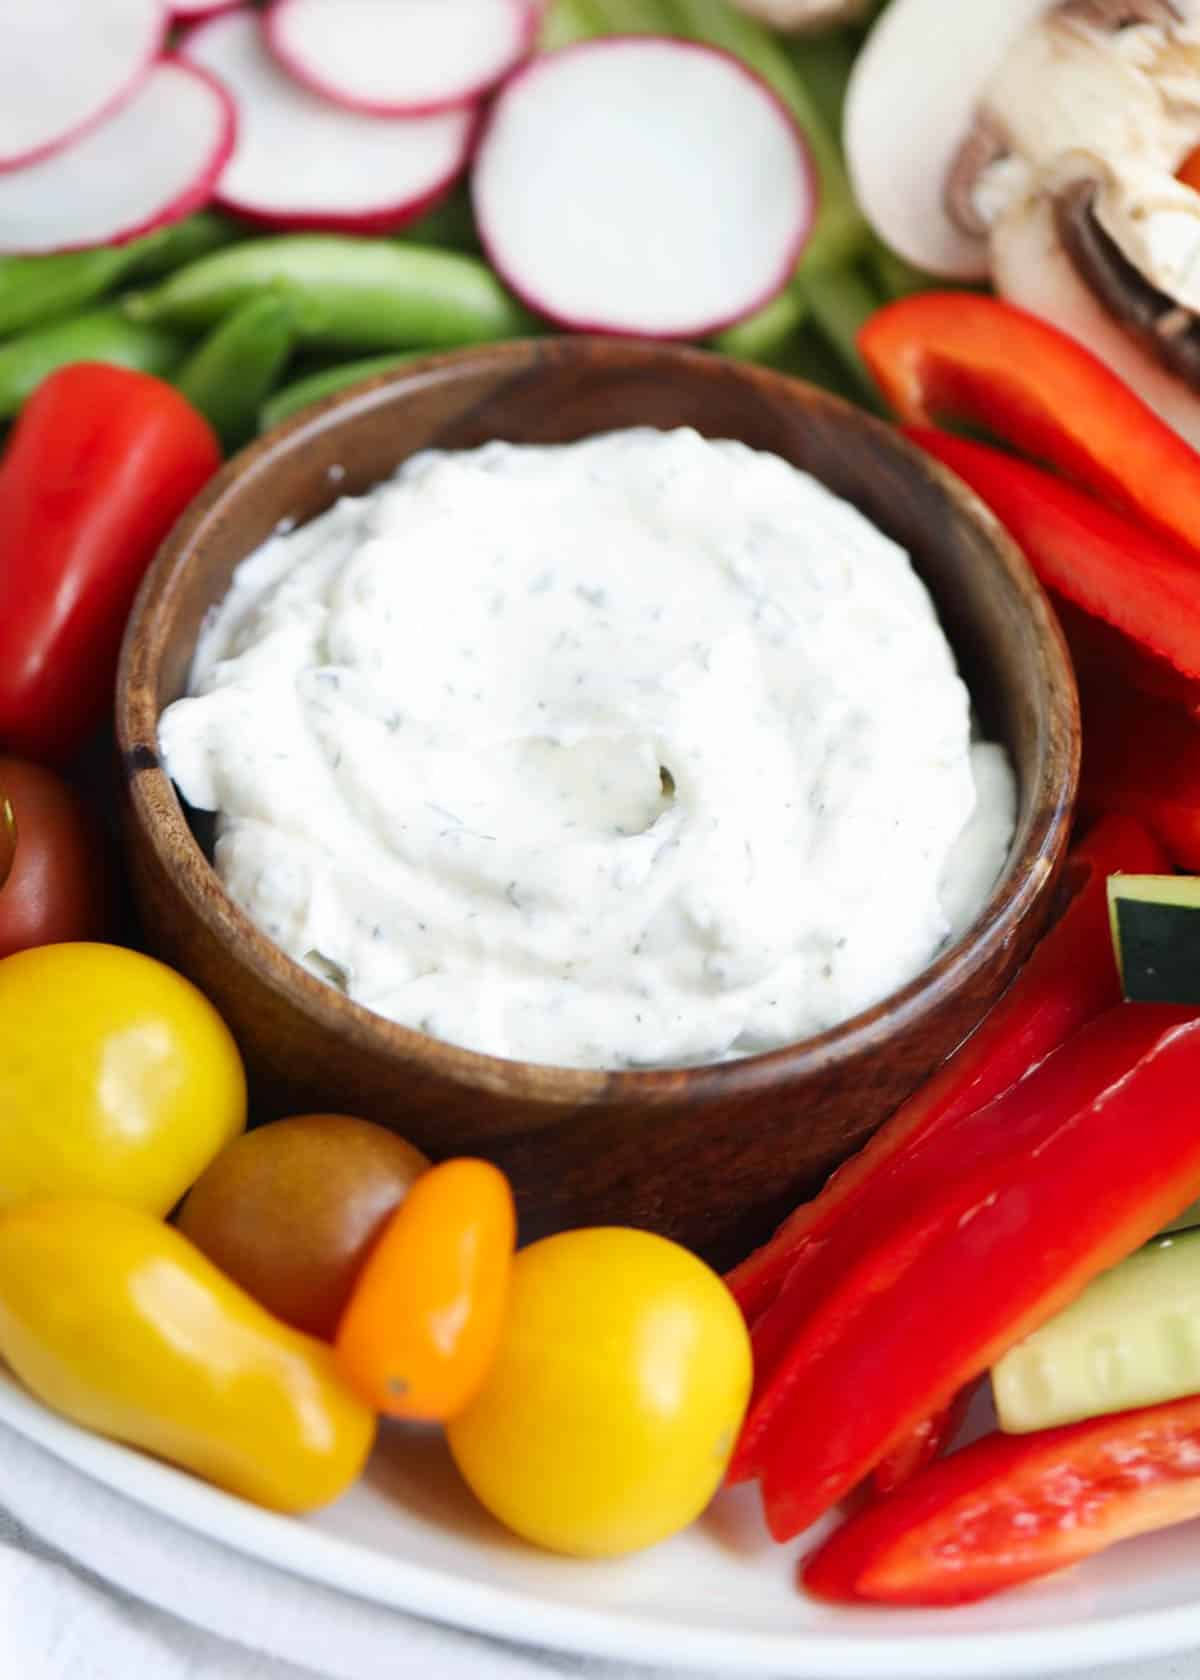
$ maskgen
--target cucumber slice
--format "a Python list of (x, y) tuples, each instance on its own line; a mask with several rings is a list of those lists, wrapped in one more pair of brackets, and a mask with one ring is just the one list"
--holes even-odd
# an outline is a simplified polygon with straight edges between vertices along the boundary
[(1021, 1433), (1168, 1401), (1200, 1392), (1200, 1229), (1158, 1238), (1098, 1278), (1069, 1306), (1004, 1355), (992, 1371), (993, 1395), (1000, 1427), (1007, 1432)]
[(1185, 1005), (1200, 1004), (1200, 879), (1190, 877), (1114, 875), (1108, 879), (1108, 896), (1113, 942), (1125, 996), (1129, 1001), (1169, 1003)]

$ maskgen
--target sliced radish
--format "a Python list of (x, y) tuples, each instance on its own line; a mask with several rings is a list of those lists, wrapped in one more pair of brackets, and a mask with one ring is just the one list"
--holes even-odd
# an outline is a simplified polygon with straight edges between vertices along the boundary
[(534, 0), (271, 0), (264, 22), (269, 46), (288, 71), (312, 90), (348, 108), (380, 115), (423, 115), (470, 103), (488, 91), (533, 49), (541, 14)]
[(0, 12), (0, 170), (22, 167), (55, 152), (111, 112), (126, 98), (161, 49), (169, 19), (163, 0), (48, 0), (4, 0)]
[(892, 0), (856, 61), (848, 90), (844, 122), (845, 151), (856, 196), (875, 232), (906, 259), (934, 274), (980, 280), (988, 274), (987, 242), (963, 233), (946, 213), (945, 192), (951, 166), (970, 130), (981, 91), (1022, 29), (1047, 9), (1045, 0)]
[(993, 230), (991, 247), (996, 288), (1006, 299), (1047, 321), (1085, 345), (1102, 360), (1193, 447), (1200, 449), (1200, 402), (1195, 391), (1152, 358), (1121, 323), (1113, 318), (1079, 277), (1059, 237), (1051, 203), (1044, 198), (1010, 210)]
[(741, 319), (769, 301), (788, 281), (812, 227), (816, 200), (813, 171), (804, 141), (774, 94), (739, 61), (706, 45), (641, 35), (589, 40), (541, 57), (516, 74), (497, 97), (477, 155), (472, 190), (481, 238), (492, 264), (523, 301), (557, 323), (581, 330), (661, 337), (699, 337)]
[(128, 100), (71, 146), (22, 169), (0, 174), (0, 252), (35, 254), (122, 243), (191, 213), (207, 201), (233, 146), (235, 120), (232, 102), (211, 76), (169, 56), (158, 61)]
[(176, 20), (182, 22), (197, 22), (230, 11), (238, 9), (244, 4), (244, 0), (167, 0), (171, 13)]
[(215, 74), (233, 98), (239, 118), (236, 146), (216, 188), (218, 201), (234, 212), (273, 227), (371, 232), (398, 227), (422, 214), (447, 191), (466, 165), (477, 119), (470, 109), (420, 118), (386, 119), (338, 108), (299, 85), (282, 70), (266, 48), (255, 12), (237, 12), (201, 25), (189, 34), (181, 49), (188, 59)]

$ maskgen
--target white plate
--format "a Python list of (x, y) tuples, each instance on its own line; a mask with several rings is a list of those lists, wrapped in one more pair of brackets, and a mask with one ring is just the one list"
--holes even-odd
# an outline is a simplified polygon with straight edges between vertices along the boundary
[(794, 1562), (803, 1545), (775, 1548), (763, 1531), (751, 1491), (726, 1492), (692, 1531), (638, 1557), (604, 1565), (543, 1556), (505, 1534), (466, 1495), (438, 1437), (389, 1430), (359, 1485), (328, 1511), (302, 1521), (265, 1513), (143, 1455), (82, 1431), (41, 1407), (0, 1367), (0, 1421), (93, 1478), (177, 1523), (296, 1575), (374, 1602), (472, 1630), (584, 1654), (733, 1675), (852, 1677), (928, 1680), (1049, 1673), (1189, 1649), (1200, 1644), (1200, 1522), (1128, 1543), (1070, 1573), (968, 1609), (945, 1612), (844, 1611), (806, 1601), (792, 1586)]

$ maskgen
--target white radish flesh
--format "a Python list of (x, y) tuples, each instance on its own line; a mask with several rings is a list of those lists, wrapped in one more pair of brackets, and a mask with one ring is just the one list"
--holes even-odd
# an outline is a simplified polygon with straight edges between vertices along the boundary
[(273, 0), (263, 20), (268, 42), (277, 58), (291, 74), (314, 91), (348, 108), (384, 115), (426, 114), (470, 103), (485, 94), (533, 49), (541, 12), (533, 0)]
[(256, 13), (238, 12), (201, 25), (186, 38), (181, 51), (220, 80), (232, 97), (239, 117), (236, 146), (217, 187), (217, 200), (229, 209), (270, 226), (368, 232), (404, 225), (435, 203), (465, 168), (476, 121), (471, 110), (410, 119), (387, 119), (346, 111), (303, 88), (282, 70), (265, 46)]
[(0, 170), (21, 167), (61, 148), (111, 112), (127, 97), (161, 49), (169, 19), (163, 0), (5, 0), (0, 8)]
[(544, 56), (516, 74), (498, 96), (477, 155), (471, 188), (481, 237), (493, 266), (526, 303), (553, 321), (576, 329), (646, 336), (695, 338), (742, 318), (768, 302), (788, 281), (811, 229), (815, 207), (814, 177), (804, 141), (771, 92), (738, 61), (710, 48), (678, 40), (641, 36), (587, 41)]
[(1045, 10), (1048, 0), (892, 0), (855, 63), (845, 106), (844, 141), (850, 176), (860, 206), (875, 232), (907, 261), (936, 274), (967, 280), (987, 277), (987, 243), (961, 232), (946, 212), (945, 189), (952, 162), (971, 129), (981, 93), (1017, 34)]
[(1007, 300), (1059, 328), (1093, 352), (1195, 448), (1200, 448), (1200, 396), (1143, 350), (1130, 332), (1109, 315), (1078, 275), (1058, 236), (1051, 204), (1042, 199), (1010, 210), (992, 232), (992, 258), (995, 286)]
[(69, 147), (24, 168), (0, 174), (0, 252), (37, 254), (122, 243), (190, 213), (206, 202), (233, 144), (234, 116), (230, 100), (209, 76), (173, 58), (160, 59), (126, 103)]

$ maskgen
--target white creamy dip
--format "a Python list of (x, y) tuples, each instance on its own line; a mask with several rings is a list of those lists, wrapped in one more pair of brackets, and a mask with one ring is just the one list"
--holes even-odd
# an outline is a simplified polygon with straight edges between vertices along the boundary
[(853, 508), (777, 457), (734, 443), (638, 428), (558, 448), (493, 444), (469, 453), (423, 453), (364, 499), (347, 499), (307, 527), (278, 535), (244, 563), (199, 641), (189, 697), (165, 711), (159, 734), (167, 768), (192, 806), (220, 813), (214, 861), (230, 894), (285, 951), (378, 1013), (477, 1051), (567, 1066), (616, 1068), (708, 1062), (790, 1043), (842, 1021), (911, 980), (980, 909), (1003, 863), (1014, 826), (1015, 781), (1002, 748), (970, 742), (969, 699), (927, 595), (903, 552)]

